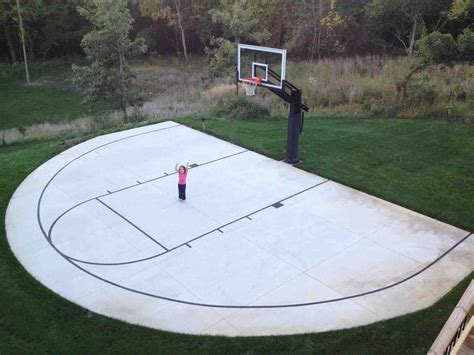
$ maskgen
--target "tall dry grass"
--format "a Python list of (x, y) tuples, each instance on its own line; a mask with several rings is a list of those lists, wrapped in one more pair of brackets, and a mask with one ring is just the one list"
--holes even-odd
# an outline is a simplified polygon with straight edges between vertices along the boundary
[[(474, 66), (466, 64), (458, 64), (453, 67), (441, 66), (434, 66), (415, 75), (409, 84), (406, 98), (401, 102), (397, 102), (396, 83), (406, 75), (412, 62), (410, 58), (404, 57), (394, 58), (378, 56), (326, 59), (319, 61), (288, 62), (286, 78), (303, 90), (303, 98), (313, 114), (385, 117), (432, 117), (474, 123)], [(208, 114), (222, 100), (235, 95), (234, 78), (210, 78), (207, 73), (205, 61), (198, 59), (189, 64), (176, 60), (150, 59), (134, 66), (137, 76), (135, 84), (148, 99), (140, 108), (130, 108), (131, 117), (163, 118), (195, 114)], [(123, 124), (124, 120), (117, 112), (99, 117), (88, 117), (65, 123), (55, 124), (47, 123), (30, 127), (0, 131), (0, 145), (25, 140), (46, 138), (74, 132), (78, 134), (94, 131), (98, 127), (103, 128)], [(274, 115), (286, 115), (288, 109), (286, 103), (268, 90), (258, 87), (257, 92), (259, 103), (268, 108)], [(244, 90), (240, 88), (240, 95), (246, 94)]]
[[(426, 116), (440, 118), (445, 117), (458, 117), (466, 121), (473, 120), (474, 77), (474, 67), (467, 64), (459, 64), (453, 67), (435, 66), (415, 75), (408, 86), (408, 94), (402, 102), (397, 102), (396, 84), (404, 77), (409, 70), (412, 60), (406, 57), (393, 58), (380, 56), (326, 59), (319, 61), (288, 62), (287, 78), (303, 90), (304, 101), (310, 107), (312, 112), (320, 112), (326, 114), (343, 114), (385, 117), (417, 117)], [(235, 94), (235, 85), (231, 84), (234, 78), (209, 79), (206, 75), (205, 62), (199, 62), (186, 66), (175, 63), (164, 65), (158, 61), (146, 66), (139, 67), (138, 71), (142, 74), (137, 81), (156, 92), (144, 106), (141, 113), (153, 116), (167, 116), (209, 112), (218, 101)], [(273, 114), (287, 114), (287, 104), (267, 90), (260, 88), (257, 92), (262, 104), (270, 109)], [(450, 113), (446, 110), (450, 104)], [(245, 93), (241, 88), (240, 93)]]
[(132, 107), (128, 111), (129, 116), (126, 120), (120, 112), (112, 112), (96, 117), (84, 117), (67, 122), (55, 123), (45, 123), (37, 124), (26, 127), (22, 127), (0, 130), (0, 146), (8, 145), (13, 143), (55, 138), (65, 136), (79, 136), (109, 129), (127, 124), (134, 124), (138, 121), (145, 121), (146, 117), (139, 115)]
[[(397, 116), (409, 115), (411, 112), (426, 113), (432, 112), (434, 107), (444, 113), (447, 105), (457, 103), (460, 108), (471, 105), (474, 97), (474, 88), (473, 83), (474, 67), (466, 64), (459, 64), (453, 67), (449, 67), (441, 65), (434, 66), (422, 72), (415, 74), (408, 87), (408, 94), (402, 102), (397, 102), (397, 95), (396, 84), (406, 75), (413, 61), (408, 57), (390, 58), (372, 56), (343, 59), (328, 59), (312, 63), (307, 62), (289, 63), (289, 72), (288, 77), (296, 84), (303, 89), (304, 97), (308, 105), (316, 109), (355, 112), (366, 114), (387, 114)], [(458, 113), (468, 118), (470, 115), (467, 111)]]

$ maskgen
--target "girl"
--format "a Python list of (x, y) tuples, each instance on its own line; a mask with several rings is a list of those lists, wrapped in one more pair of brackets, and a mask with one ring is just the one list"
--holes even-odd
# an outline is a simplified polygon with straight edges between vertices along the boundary
[(189, 162), (186, 162), (186, 165), (179, 165), (178, 161), (175, 166), (175, 169), (178, 174), (178, 183), (179, 201), (182, 202), (186, 200), (185, 189), (186, 191), (186, 180), (189, 167)]

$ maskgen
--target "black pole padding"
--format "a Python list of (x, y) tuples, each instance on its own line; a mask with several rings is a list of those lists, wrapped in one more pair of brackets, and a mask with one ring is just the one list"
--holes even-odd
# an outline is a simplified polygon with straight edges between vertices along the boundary
[(303, 110), (301, 113), (301, 122), (300, 131), (300, 135), (303, 134), (304, 124), (304, 117), (305, 113)]
[(301, 132), (302, 122), (301, 94), (301, 90), (291, 90), (291, 100), (289, 108), (288, 122), (287, 141), (287, 145), (285, 162), (291, 164), (295, 164), (299, 162), (298, 152), (299, 146), (299, 136)]
[(237, 67), (236, 72), (236, 94), (238, 97), (239, 93), (239, 70)]

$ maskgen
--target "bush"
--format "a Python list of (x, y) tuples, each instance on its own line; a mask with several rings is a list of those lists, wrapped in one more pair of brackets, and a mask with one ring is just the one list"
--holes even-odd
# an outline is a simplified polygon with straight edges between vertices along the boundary
[(456, 43), (451, 34), (443, 34), (439, 32), (433, 32), (424, 36), (417, 42), (417, 54), (424, 62), (429, 63), (448, 63), (452, 61), (456, 60), (457, 54), (457, 48)]
[(461, 59), (462, 60), (470, 61), (472, 63), (474, 56), (474, 32), (468, 29), (465, 29), (463, 33), (459, 36), (457, 40), (457, 44)]
[(432, 104), (438, 99), (437, 91), (434, 83), (428, 74), (416, 77), (408, 84), (407, 92), (406, 103), (413, 106), (427, 104), (425, 103)]
[(258, 121), (265, 120), (270, 118), (270, 113), (269, 109), (248, 98), (245, 96), (235, 96), (230, 98), (219, 101), (214, 107), (211, 113), (211, 115), (217, 118), (225, 118), (246, 121)]
[(206, 52), (208, 56), (212, 58), (208, 66), (208, 75), (212, 77), (212, 78), (226, 76), (230, 76), (234, 73), (235, 67), (235, 61), (237, 56), (237, 52), (236, 45), (230, 41), (222, 38), (211, 38), (211, 45), (215, 48), (213, 49), (206, 48)]

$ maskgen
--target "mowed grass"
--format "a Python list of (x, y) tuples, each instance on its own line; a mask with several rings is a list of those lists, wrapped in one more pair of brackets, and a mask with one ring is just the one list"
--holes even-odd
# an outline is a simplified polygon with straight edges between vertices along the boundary
[[(304, 132), (300, 139), (300, 158), (302, 162), (297, 167), (330, 179), (467, 230), (474, 231), (474, 138), (474, 126), (435, 121), (390, 119), (322, 119), (310, 118), (305, 120)], [(255, 122), (248, 122), (207, 119), (206, 124), (207, 132), (278, 160), (285, 159), (287, 120)], [(186, 118), (178, 121), (202, 130), (200, 119)]]
[(78, 93), (70, 92), (44, 86), (27, 86), (21, 83), (8, 80), (0, 79), (0, 129), (26, 127), (35, 124), (48, 122), (53, 123), (69, 121), (80, 117), (100, 114), (105, 112), (111, 107), (103, 103), (91, 104), (82, 104), (83, 96)]
[[(9, 199), (18, 185), (34, 168), (67, 147), (59, 141), (48, 141), (0, 147), (0, 279), (3, 283), (0, 292), (0, 353), (152, 353), (245, 353), (258, 354), (298, 352), (364, 354), (425, 354), (473, 276), (474, 272), (433, 306), (418, 312), (363, 327), (331, 332), (290, 336), (233, 338), (183, 335), (135, 326), (94, 314), (63, 299), (39, 284), (23, 269), (10, 250), (5, 235), (4, 217)], [(360, 121), (308, 119), (302, 142), (301, 156), (304, 160), (300, 167), (417, 210), (473, 231), (473, 144), (472, 140), (473, 128), (432, 122), (365, 120)], [(278, 159), (284, 158), (286, 121), (246, 122), (208, 120), (206, 128), (211, 133)], [(179, 121), (200, 128), (200, 120), (188, 118)]]

